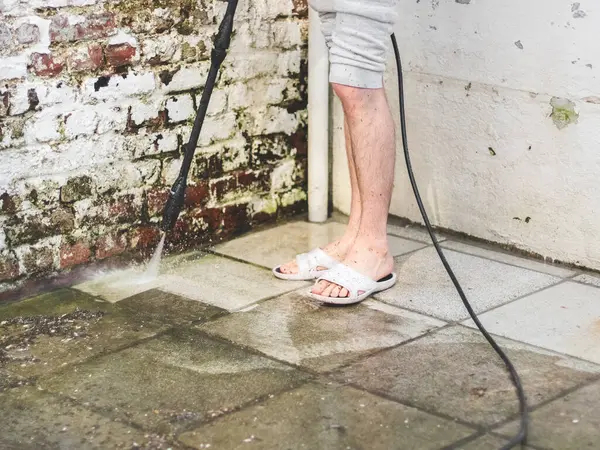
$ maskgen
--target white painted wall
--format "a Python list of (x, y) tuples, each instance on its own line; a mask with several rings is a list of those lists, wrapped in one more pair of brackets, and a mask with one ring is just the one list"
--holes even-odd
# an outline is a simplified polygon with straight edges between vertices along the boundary
[[(499, 1), (469, 0), (399, 0), (401, 19), (395, 30), (404, 65), (408, 135), (411, 157), (421, 192), (434, 224), (500, 243), (506, 243), (554, 259), (600, 269), (600, 35), (600, 2), (584, 0), (579, 5), (563, 0), (507, 0)], [(392, 50), (386, 79), (392, 110), (398, 126), (396, 177), (391, 214), (422, 222), (407, 177), (399, 130), (397, 84)], [(334, 206), (343, 212), (349, 213), (350, 195), (348, 172), (343, 147), (342, 115), (338, 100), (334, 99), (333, 122)], [(560, 128), (553, 122), (551, 101), (554, 96), (573, 101), (578, 118), (576, 123)]]

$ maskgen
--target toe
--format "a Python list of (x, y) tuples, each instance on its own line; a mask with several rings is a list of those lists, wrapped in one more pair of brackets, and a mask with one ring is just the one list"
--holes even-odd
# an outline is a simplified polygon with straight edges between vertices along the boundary
[(319, 295), (322, 295), (323, 292), (328, 285), (328, 284), (326, 281), (322, 280), (318, 282), (313, 286), (312, 293)]
[(345, 298), (349, 296), (349, 292), (346, 288), (342, 288), (340, 292), (339, 298)]
[(341, 290), (340, 286), (334, 285), (329, 296), (330, 297), (336, 298), (340, 297), (340, 290)]
[(321, 295), (325, 297), (331, 297), (331, 293), (335, 286), (334, 284), (329, 284), (326, 288)]

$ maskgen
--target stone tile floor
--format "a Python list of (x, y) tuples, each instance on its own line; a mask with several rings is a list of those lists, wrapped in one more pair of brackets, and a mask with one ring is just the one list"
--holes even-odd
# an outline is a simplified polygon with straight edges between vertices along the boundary
[[(0, 449), (416, 449), (498, 449), (516, 432), (518, 402), (503, 365), (472, 323), (425, 233), (419, 229), (390, 226), (390, 238), (400, 281), (395, 288), (357, 306), (334, 308), (314, 303), (304, 295), (311, 283), (278, 281), (270, 274), (271, 267), (315, 246), (323, 245), (343, 232), (343, 224), (334, 221), (319, 225), (296, 221), (244, 236), (206, 251), (164, 258), (159, 278), (143, 280), (143, 266), (101, 275), (77, 285), (0, 307)], [(441, 236), (445, 252), (481, 319), (516, 365), (528, 397), (532, 419), (527, 449), (598, 449), (600, 433), (600, 277)]]

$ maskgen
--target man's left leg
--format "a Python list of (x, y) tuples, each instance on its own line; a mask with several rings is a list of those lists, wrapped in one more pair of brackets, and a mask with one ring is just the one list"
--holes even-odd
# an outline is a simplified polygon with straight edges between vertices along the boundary
[[(396, 0), (373, 0), (367, 1), (339, 0), (335, 28), (332, 39), (330, 80), (335, 93), (341, 100), (355, 161), (360, 199), (362, 208), (358, 235), (342, 264), (375, 282), (392, 274), (394, 264), (388, 247), (387, 223), (394, 179), (395, 155), (395, 127), (383, 85), (383, 74), (388, 46), (396, 12)], [(350, 293), (343, 285), (323, 280), (313, 286), (312, 293), (326, 297), (347, 297)], [(344, 278), (358, 278), (350, 272)]]

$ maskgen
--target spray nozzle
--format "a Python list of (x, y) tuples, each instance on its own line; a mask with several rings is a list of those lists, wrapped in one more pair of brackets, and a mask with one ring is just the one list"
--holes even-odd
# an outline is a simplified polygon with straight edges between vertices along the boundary
[(179, 176), (173, 185), (170, 191), (168, 200), (167, 201), (163, 213), (163, 217), (161, 225), (161, 229), (165, 232), (169, 231), (173, 229), (177, 221), (184, 204), (186, 184), (186, 177), (182, 176)]

